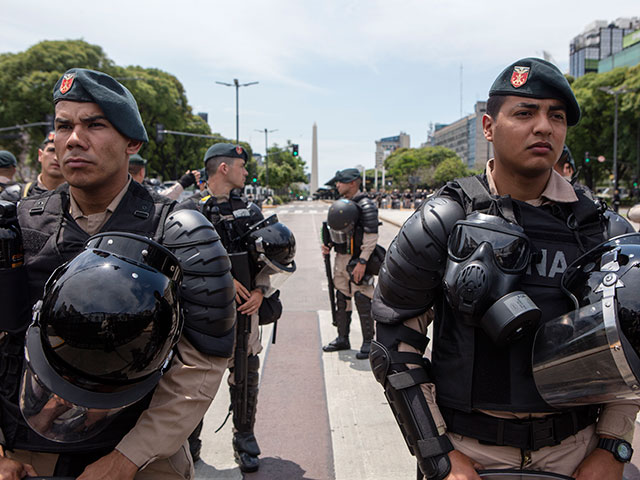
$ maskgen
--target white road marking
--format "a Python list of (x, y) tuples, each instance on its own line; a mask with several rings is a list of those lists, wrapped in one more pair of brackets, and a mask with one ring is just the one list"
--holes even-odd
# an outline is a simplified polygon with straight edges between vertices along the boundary
[[(371, 480), (398, 478), (416, 478), (416, 464), (408, 449), (385, 397), (382, 386), (377, 383), (371, 372), (368, 360), (359, 360), (354, 357), (361, 344), (362, 338), (357, 312), (354, 312), (351, 327), (351, 350), (331, 353), (322, 353), (328, 407), (330, 422), (336, 479), (353, 479), (364, 478)], [(323, 346), (336, 337), (336, 328), (332, 326), (330, 311), (318, 311)]]

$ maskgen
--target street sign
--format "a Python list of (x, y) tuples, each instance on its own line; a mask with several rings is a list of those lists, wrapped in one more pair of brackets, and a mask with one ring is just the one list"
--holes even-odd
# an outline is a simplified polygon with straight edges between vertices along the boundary
[(604, 157), (606, 156), (600, 155), (597, 159), (599, 163), (601, 163), (605, 162), (606, 158)]

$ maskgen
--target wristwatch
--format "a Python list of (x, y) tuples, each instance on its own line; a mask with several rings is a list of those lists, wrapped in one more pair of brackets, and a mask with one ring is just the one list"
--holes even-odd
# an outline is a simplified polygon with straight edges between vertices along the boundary
[(367, 264), (367, 260), (366, 260), (362, 258), (359, 258), (357, 259), (358, 263), (366, 265)]
[(627, 463), (630, 461), (633, 454), (633, 449), (631, 445), (627, 442), (623, 440), (619, 439), (604, 438), (600, 438), (597, 447), (608, 451), (612, 453), (615, 459), (622, 463)]

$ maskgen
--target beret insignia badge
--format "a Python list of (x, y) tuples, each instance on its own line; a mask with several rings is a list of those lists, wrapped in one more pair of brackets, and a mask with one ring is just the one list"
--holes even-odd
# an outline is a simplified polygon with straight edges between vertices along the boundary
[(235, 148), (236, 152), (238, 155), (242, 155), (243, 151), (241, 146), (236, 146)]
[(68, 73), (63, 76), (63, 78), (59, 89), (62, 94), (63, 94), (67, 93), (71, 88), (75, 77), (75, 73)]
[(523, 86), (527, 82), (528, 76), (530, 69), (530, 67), (519, 66), (515, 66), (510, 81), (513, 87), (516, 88)]

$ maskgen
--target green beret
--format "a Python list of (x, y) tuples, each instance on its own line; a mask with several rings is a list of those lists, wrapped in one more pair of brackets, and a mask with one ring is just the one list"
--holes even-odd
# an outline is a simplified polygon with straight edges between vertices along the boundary
[(220, 156), (234, 158), (241, 158), (245, 160), (245, 162), (248, 161), (248, 156), (245, 149), (239, 145), (235, 145), (228, 143), (216, 143), (210, 147), (207, 151), (204, 156), (204, 161), (205, 167), (208, 160), (214, 157)]
[(130, 155), (129, 158), (129, 164), (132, 165), (139, 165), (144, 166), (147, 164), (147, 160), (142, 157), (137, 153), (136, 154)]
[(349, 183), (354, 181), (361, 177), (361, 173), (358, 169), (354, 168), (349, 168), (337, 171), (335, 175), (332, 179), (325, 183), (326, 185), (330, 185), (334, 186), (337, 182), (345, 183)]
[(490, 88), (489, 97), (497, 95), (505, 95), (544, 99), (551, 98), (563, 101), (567, 109), (567, 124), (571, 126), (577, 124), (580, 118), (580, 108), (570, 85), (565, 77), (556, 66), (544, 60), (536, 58), (525, 58), (515, 62), (502, 71)]
[(129, 90), (110, 76), (101, 72), (79, 68), (74, 68), (67, 71), (57, 82), (53, 91), (53, 99), (55, 104), (65, 100), (79, 102), (87, 102), (96, 103), (104, 113), (107, 119), (121, 134), (130, 139), (148, 142), (148, 136), (140, 115), (136, 101)]
[(55, 130), (54, 132), (53, 130), (49, 132), (41, 144), (41, 148), (44, 148), (47, 144), (52, 143), (54, 142), (55, 136)]
[(17, 166), (17, 162), (16, 158), (11, 152), (4, 150), (0, 150), (0, 168), (5, 168), (13, 166)]

